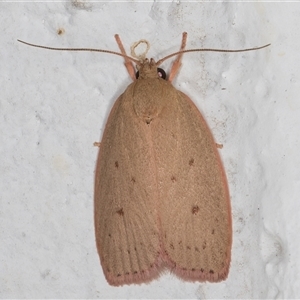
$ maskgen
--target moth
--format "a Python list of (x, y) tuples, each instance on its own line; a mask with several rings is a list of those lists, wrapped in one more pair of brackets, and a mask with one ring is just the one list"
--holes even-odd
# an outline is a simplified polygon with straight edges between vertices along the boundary
[[(116, 101), (109, 115), (100, 146), (95, 175), (94, 216), (96, 243), (104, 274), (109, 284), (116, 286), (127, 284), (148, 282), (159, 276), (166, 268), (183, 280), (218, 282), (227, 278), (230, 266), (232, 241), (232, 221), (229, 191), (226, 176), (214, 138), (204, 118), (189, 97), (174, 87), (171, 82), (178, 72), (183, 53), (200, 51), (239, 52), (261, 49), (268, 46), (240, 50), (198, 49), (185, 50), (187, 35), (184, 31), (180, 50), (158, 61), (146, 58), (146, 52), (142, 56), (135, 55), (135, 48), (141, 43), (145, 43), (149, 49), (148, 41), (142, 40), (132, 46), (131, 57), (127, 56), (119, 36), (115, 36), (121, 52), (93, 49), (65, 49), (40, 46), (19, 41), (32, 46), (55, 50), (97, 51), (119, 55), (125, 57), (125, 65), (133, 81)], [(164, 71), (159, 68), (163, 61), (176, 55), (168, 80)], [(137, 64), (137, 74), (133, 63)]]

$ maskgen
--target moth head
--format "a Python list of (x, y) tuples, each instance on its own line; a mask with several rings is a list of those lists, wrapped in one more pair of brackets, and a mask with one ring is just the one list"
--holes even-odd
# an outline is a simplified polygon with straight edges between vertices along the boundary
[(152, 58), (151, 57), (150, 62), (148, 58), (146, 58), (140, 62), (137, 66), (138, 71), (136, 73), (136, 79), (141, 78), (139, 79), (154, 78), (159, 78), (166, 79), (166, 74), (164, 70), (160, 68), (158, 68), (156, 63), (154, 59)]

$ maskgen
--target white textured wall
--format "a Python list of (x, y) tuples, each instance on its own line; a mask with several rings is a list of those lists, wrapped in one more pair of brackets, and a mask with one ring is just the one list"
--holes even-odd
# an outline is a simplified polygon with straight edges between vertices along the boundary
[[(1, 74), (0, 121), (1, 134), (0, 139), (1, 174), (0, 189), (0, 298), (187, 298), (194, 299), (223, 298), (300, 298), (300, 256), (299, 251), (300, 177), (299, 165), (300, 83), (299, 3), (189, 3), (184, 1), (166, 2), (131, 2), (115, 3), (79, 1), (56, 3), (0, 3), (1, 42), (0, 53)], [(33, 48), (17, 43), (17, 39), (48, 46), (67, 47), (89, 47), (118, 50), (113, 35), (119, 33), (126, 49), (134, 42), (144, 38), (151, 42), (150, 57), (160, 58), (179, 49), (182, 31), (188, 31), (188, 48), (210, 47), (221, 48), (246, 48), (272, 43), (270, 48), (254, 52), (228, 54), (208, 53), (186, 54), (183, 58), (183, 67), (173, 84), (191, 97), (206, 118), (218, 143), (225, 145), (220, 151), (228, 178), (232, 201), (234, 236), (231, 268), (228, 281), (216, 284), (182, 282), (169, 273), (147, 285), (112, 288), (105, 281), (95, 247), (93, 223), (93, 185), (95, 164), (98, 150), (92, 143), (100, 140), (107, 116), (114, 101), (130, 82), (122, 58), (98, 53), (56, 52)], [(58, 28), (65, 29), (63, 34), (57, 35)], [(171, 60), (162, 65), (168, 70)]]

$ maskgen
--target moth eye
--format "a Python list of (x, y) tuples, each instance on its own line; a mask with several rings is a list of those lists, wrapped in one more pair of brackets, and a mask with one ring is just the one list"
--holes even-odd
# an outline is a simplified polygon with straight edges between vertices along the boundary
[(160, 68), (157, 69), (157, 70), (159, 77), (163, 78), (161, 79), (166, 79), (166, 74), (164, 70)]
[[(166, 79), (166, 74), (164, 70), (160, 68), (157, 68), (157, 72), (159, 77), (163, 79)], [(137, 71), (136, 74), (136, 79), (140, 78), (139, 77), (139, 71)]]

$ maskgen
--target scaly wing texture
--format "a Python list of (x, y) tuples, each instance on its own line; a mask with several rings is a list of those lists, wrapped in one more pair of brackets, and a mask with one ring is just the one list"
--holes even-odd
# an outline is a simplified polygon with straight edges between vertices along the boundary
[(144, 282), (149, 281), (159, 275), (160, 256), (161, 256), (160, 248), (158, 222), (157, 203), (152, 199), (158, 199), (158, 193), (154, 168), (153, 154), (149, 145), (149, 137), (140, 126), (141, 122), (133, 113), (131, 97), (124, 93), (116, 102), (110, 114), (101, 143), (96, 171), (95, 184), (95, 220), (96, 242), (103, 270), (107, 280), (111, 285), (118, 285)]
[(161, 230), (161, 235), (164, 251), (163, 256), (174, 273), (186, 280), (209, 281), (214, 282), (226, 279), (228, 274), (231, 255), (232, 233), (230, 201), (226, 178), (214, 140), (206, 123), (199, 111), (189, 98), (178, 90), (175, 96), (171, 99), (167, 109), (162, 112), (160, 120), (152, 122), (152, 134), (156, 163), (158, 167), (158, 176), (159, 202), (158, 207)]
[(95, 225), (97, 246), (105, 276), (110, 284), (117, 285), (146, 282), (156, 277), (165, 264), (176, 274), (185, 280), (208, 281), (214, 282), (225, 279), (228, 274), (231, 254), (232, 232), (230, 201), (225, 174), (211, 133), (199, 111), (187, 96), (177, 90), (169, 83), (163, 80), (147, 80), (134, 82), (116, 102), (109, 117), (101, 144), (96, 173), (95, 186)]

